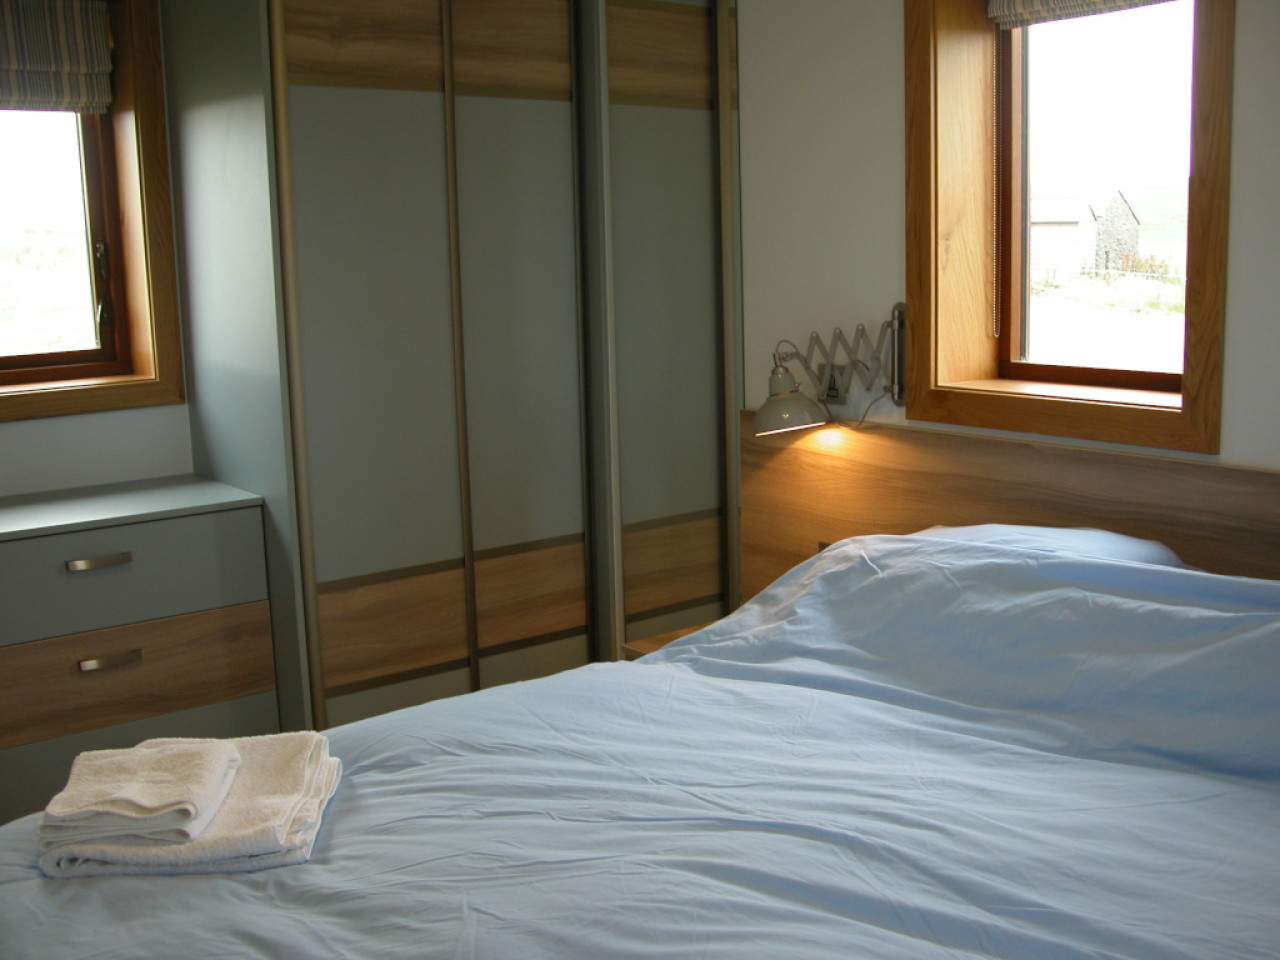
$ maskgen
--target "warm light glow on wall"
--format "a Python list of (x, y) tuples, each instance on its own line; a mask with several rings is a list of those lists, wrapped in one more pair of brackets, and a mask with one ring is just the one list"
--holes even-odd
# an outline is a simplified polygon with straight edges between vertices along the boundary
[(855, 431), (846, 426), (834, 423), (826, 426), (795, 434), (795, 438), (792, 442), (814, 452), (846, 454), (851, 450), (855, 441)]

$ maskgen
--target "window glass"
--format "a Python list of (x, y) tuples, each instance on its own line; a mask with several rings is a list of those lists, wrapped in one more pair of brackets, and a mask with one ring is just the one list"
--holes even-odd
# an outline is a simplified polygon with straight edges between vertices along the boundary
[(72, 112), (0, 111), (0, 142), (20, 147), (0, 152), (0, 357), (96, 349), (99, 345), (95, 316), (87, 210), (82, 169), (78, 115)]
[(1184, 354), (1188, 179), (1190, 163), (1193, 0), (1171, 0), (1126, 11), (1057, 21), (1025, 28), (1025, 237), (1022, 360), (1032, 363), (1181, 374)]

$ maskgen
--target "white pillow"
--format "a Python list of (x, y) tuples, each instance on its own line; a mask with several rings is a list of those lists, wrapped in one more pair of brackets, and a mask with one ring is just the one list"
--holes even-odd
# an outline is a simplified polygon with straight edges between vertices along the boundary
[(1187, 566), (1172, 550), (1157, 541), (1140, 539), (1103, 530), (1088, 528), (1060, 528), (995, 524), (958, 527), (935, 526), (919, 532), (916, 536), (958, 541), (978, 542), (996, 545), (1053, 552), (1093, 558), (1135, 562), (1176, 567)]

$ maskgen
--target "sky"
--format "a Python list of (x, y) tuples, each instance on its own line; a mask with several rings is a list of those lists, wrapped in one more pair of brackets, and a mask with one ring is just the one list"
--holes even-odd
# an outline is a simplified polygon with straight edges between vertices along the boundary
[(1173, 0), (1115, 13), (1071, 19), (1030, 27), (1028, 63), (1030, 177), (1034, 195), (1092, 197), (1130, 183), (1185, 184), (1190, 166), (1191, 59), (1194, 0)]
[(13, 230), (18, 224), (54, 223), (75, 228), (84, 218), (80, 179), (77, 123), (75, 114), (62, 112), (0, 111), (0, 230)]

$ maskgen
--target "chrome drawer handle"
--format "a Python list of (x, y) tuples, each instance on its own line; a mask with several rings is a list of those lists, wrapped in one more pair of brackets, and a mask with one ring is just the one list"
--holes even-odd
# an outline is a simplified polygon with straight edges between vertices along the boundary
[(65, 561), (65, 567), (68, 572), (80, 572), (131, 563), (132, 559), (132, 551), (125, 551), (120, 553), (90, 558)]
[(142, 660), (142, 649), (134, 649), (120, 654), (99, 658), (80, 660), (78, 666), (80, 672), (91, 672), (112, 669), (125, 666)]

